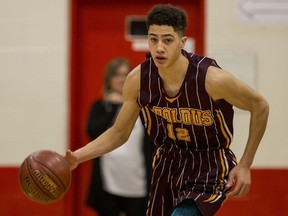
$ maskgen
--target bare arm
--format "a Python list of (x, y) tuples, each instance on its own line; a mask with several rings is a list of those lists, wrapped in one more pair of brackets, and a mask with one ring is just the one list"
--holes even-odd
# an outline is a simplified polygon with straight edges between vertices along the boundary
[(232, 187), (234, 180), (238, 181), (234, 189), (229, 196), (240, 196), (244, 195), (249, 191), (251, 182), (250, 177), (250, 168), (253, 162), (257, 149), (264, 134), (268, 120), (269, 106), (266, 100), (256, 91), (227, 72), (215, 67), (211, 66), (208, 69), (206, 80), (206, 88), (208, 92), (214, 100), (220, 99), (224, 99), (228, 102), (236, 107), (250, 112), (250, 117), (249, 134), (244, 152), (238, 164), (231, 172), (226, 187)]
[(139, 92), (140, 84), (140, 78), (139, 67), (137, 67), (129, 74), (125, 82), (123, 89), (123, 105), (121, 109), (113, 126), (110, 128), (97, 138), (89, 143), (73, 152), (67, 150), (65, 158), (70, 165), (71, 169), (75, 169), (78, 164), (102, 155), (113, 150), (117, 148), (126, 142), (129, 137), (132, 130), (139, 114), (140, 109), (137, 103), (137, 97)]

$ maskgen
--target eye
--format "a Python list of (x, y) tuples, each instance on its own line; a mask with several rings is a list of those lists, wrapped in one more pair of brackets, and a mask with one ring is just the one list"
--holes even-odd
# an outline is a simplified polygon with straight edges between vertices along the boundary
[(169, 38), (165, 39), (164, 42), (165, 44), (169, 44), (173, 42), (173, 40)]
[(152, 42), (157, 42), (157, 39), (152, 37), (148, 39)]

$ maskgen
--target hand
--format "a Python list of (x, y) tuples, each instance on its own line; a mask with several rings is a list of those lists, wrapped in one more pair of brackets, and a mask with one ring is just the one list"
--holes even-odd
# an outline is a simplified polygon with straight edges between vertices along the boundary
[[(238, 197), (242, 197), (248, 193), (250, 189), (251, 181), (251, 179), (250, 168), (242, 166), (238, 164), (238, 165), (233, 168), (229, 174), (228, 181), (225, 187), (227, 191), (228, 190), (231, 188), (233, 189), (231, 191), (227, 193), (227, 198)], [(235, 186), (234, 184), (235, 182)]]
[(65, 155), (64, 158), (68, 163), (70, 165), (70, 169), (71, 171), (75, 169), (78, 165), (77, 158), (75, 154), (70, 150), (67, 150)]

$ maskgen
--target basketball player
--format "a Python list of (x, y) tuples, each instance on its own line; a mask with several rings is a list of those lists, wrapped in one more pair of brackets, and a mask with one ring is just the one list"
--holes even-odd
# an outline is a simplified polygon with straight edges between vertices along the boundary
[[(126, 80), (123, 91), (124, 97), (124, 102), (117, 119), (113, 126), (96, 139), (85, 146), (73, 152), (67, 150), (66, 158), (73, 170), (80, 163), (104, 154), (122, 145), (128, 138), (139, 113), (141, 115), (145, 128), (157, 147), (154, 157), (153, 172), (147, 215), (151, 216), (202, 215), (207, 216), (215, 214), (227, 197), (239, 197), (247, 194), (250, 188), (250, 169), (257, 149), (266, 128), (269, 109), (268, 103), (260, 94), (218, 66), (215, 60), (189, 53), (183, 50), (186, 40), (185, 32), (186, 22), (186, 16), (184, 11), (170, 5), (157, 5), (147, 15), (148, 40), (151, 56), (144, 62), (133, 69)], [(244, 152), (237, 165), (235, 156), (229, 148), (233, 137), (233, 106), (251, 112), (249, 134)]]

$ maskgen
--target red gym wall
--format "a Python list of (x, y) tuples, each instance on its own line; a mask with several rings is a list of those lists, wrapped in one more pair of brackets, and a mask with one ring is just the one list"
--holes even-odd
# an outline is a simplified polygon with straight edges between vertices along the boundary
[[(101, 96), (101, 89), (103, 77), (103, 70), (107, 62), (114, 57), (121, 56), (129, 58), (134, 66), (144, 60), (146, 52), (134, 52), (131, 48), (131, 42), (125, 40), (124, 34), (125, 30), (125, 16), (130, 15), (145, 15), (155, 2), (151, 0), (137, 3), (136, 1), (128, 0), (124, 3), (116, 0), (97, 1), (93, 0), (71, 0), (71, 15), (70, 84), (70, 145), (72, 150), (80, 147), (87, 143), (88, 139), (85, 132), (85, 125), (89, 109), (93, 101)], [(19, 215), (24, 216), (95, 216), (96, 214), (84, 205), (89, 181), (91, 162), (87, 162), (79, 166), (73, 173), (71, 186), (69, 191), (63, 199), (53, 204), (45, 205), (33, 203), (24, 197), (18, 185), (18, 168), (0, 168), (0, 177), (1, 181), (0, 188), (1, 193), (0, 200), (0, 215), (7, 216)], [(282, 169), (253, 169), (252, 174), (252, 186), (250, 194), (244, 198), (228, 201), (217, 215), (226, 216), (230, 215), (245, 216), (255, 215), (268, 216), (275, 215), (280, 216), (288, 215), (288, 191), (287, 186), (288, 170)], [(199, 54), (205, 54), (204, 40), (205, 32), (205, 9), (204, 0), (175, 0), (168, 2), (183, 7), (188, 12), (189, 24), (187, 31), (187, 35), (194, 38), (196, 42), (195, 51)], [(167, 3), (161, 1), (157, 3)]]

